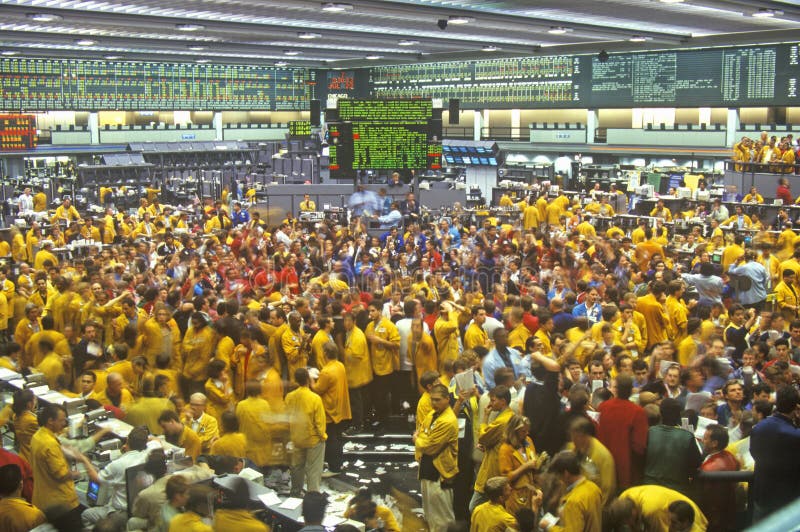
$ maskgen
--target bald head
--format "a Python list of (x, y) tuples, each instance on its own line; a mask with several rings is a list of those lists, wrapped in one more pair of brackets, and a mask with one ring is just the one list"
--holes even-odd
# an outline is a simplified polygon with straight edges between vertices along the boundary
[(115, 372), (112, 372), (107, 375), (106, 379), (107, 395), (114, 397), (118, 397), (121, 393), (125, 382), (123, 378), (120, 374)]

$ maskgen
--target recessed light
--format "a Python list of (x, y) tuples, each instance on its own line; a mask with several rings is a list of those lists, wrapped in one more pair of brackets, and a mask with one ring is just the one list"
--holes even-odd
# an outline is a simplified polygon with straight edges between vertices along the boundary
[(482, 51), (487, 52), (494, 52), (499, 50), (499, 48), (495, 46), (491, 45), (487, 45), (482, 48)]
[(468, 24), (475, 21), (474, 17), (462, 16), (450, 16), (448, 20), (449, 24), (461, 25)]
[(652, 39), (649, 37), (638, 35), (634, 35), (629, 38), (629, 42), (636, 42), (636, 43), (648, 41)]
[(344, 12), (353, 10), (353, 5), (344, 3), (322, 3), (322, 11), (327, 12)]
[(413, 46), (419, 44), (419, 40), (407, 40), (405, 39), (398, 42), (399, 47), (400, 46)]
[(108, 55), (104, 56), (104, 59), (109, 60), (116, 60), (121, 59), (121, 56), (117, 55)]
[(291, 56), (297, 56), (302, 54), (304, 52), (297, 50), (284, 50), (284, 55)]
[(322, 37), (322, 35), (318, 33), (308, 32), (301, 32), (297, 35), (299, 39), (309, 40), (316, 39)]
[(368, 60), (377, 60), (382, 58), (382, 56), (378, 55), (369, 55), (365, 57)]
[(766, 18), (778, 16), (783, 15), (783, 11), (775, 9), (762, 8), (752, 13), (752, 16), (758, 18)]
[(571, 30), (572, 29), (561, 26), (552, 26), (547, 32), (554, 35), (558, 35), (565, 34)]
[(211, 61), (208, 59), (199, 59), (195, 61), (198, 63), (203, 64), (209, 63)]
[(196, 51), (202, 51), (206, 49), (206, 47), (201, 45), (189, 45), (188, 48), (189, 50)]
[(28, 13), (26, 16), (32, 20), (39, 22), (50, 22), (62, 20), (64, 18), (60, 15), (48, 13)]
[(74, 42), (78, 45), (83, 46), (91, 46), (96, 45), (97, 41), (91, 39), (85, 38), (81, 39), (78, 39)]
[(278, 61), (280, 62), (276, 62), (275, 65), (277, 67), (283, 67), (288, 66), (288, 63), (283, 61)]
[(1, 52), (0, 51), (0, 55), (5, 56), (13, 56), (18, 54), (18, 52), (17, 51), (9, 50), (5, 50)]
[(200, 31), (205, 29), (205, 25), (195, 24), (175, 24), (175, 28), (180, 31), (189, 32)]

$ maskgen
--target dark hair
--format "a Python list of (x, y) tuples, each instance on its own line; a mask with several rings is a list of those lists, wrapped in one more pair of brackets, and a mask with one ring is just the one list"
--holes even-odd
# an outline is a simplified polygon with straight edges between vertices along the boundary
[(66, 415), (66, 410), (62, 406), (58, 405), (48, 404), (43, 407), (40, 411), (37, 420), (39, 426), (42, 427), (46, 426), (48, 422), (58, 417), (59, 412), (64, 412)]
[(14, 395), (12, 409), (14, 414), (18, 416), (24, 412), (27, 408), (28, 403), (33, 400), (35, 396), (32, 390), (28, 389), (17, 391)]
[(307, 526), (308, 524), (321, 523), (324, 518), (328, 502), (327, 495), (316, 491), (310, 491), (304, 496), (302, 506), (302, 515)]
[(559, 475), (565, 471), (572, 475), (581, 475), (581, 464), (576, 453), (572, 451), (560, 451), (553, 459), (549, 467), (549, 472)]
[(420, 378), (419, 383), (422, 388), (426, 388), (434, 383), (439, 380), (440, 376), (438, 372), (429, 370), (424, 372)]
[(617, 375), (617, 397), (622, 400), (629, 399), (632, 392), (633, 386), (633, 380), (630, 376), (625, 374)]
[(714, 424), (709, 426), (705, 429), (711, 432), (709, 436), (711, 440), (717, 443), (717, 449), (720, 450), (725, 449), (728, 445), (729, 441), (729, 437), (728, 430), (724, 427), (718, 424)]
[(788, 385), (779, 387), (776, 393), (775, 408), (776, 411), (783, 414), (791, 414), (800, 402), (800, 392), (792, 386)]
[(304, 386), (308, 385), (309, 381), (309, 374), (307, 369), (303, 367), (295, 369), (294, 376), (295, 380), (299, 386)]
[(505, 400), (506, 404), (510, 404), (511, 400), (511, 394), (508, 386), (500, 385), (495, 387), (489, 392), (489, 396), (502, 400)]
[(669, 504), (668, 508), (669, 514), (674, 514), (680, 523), (693, 523), (695, 518), (695, 512), (693, 507), (687, 502), (683, 500), (676, 500)]
[(222, 415), (220, 419), (222, 428), (224, 433), (231, 433), (239, 431), (239, 424), (238, 419), (234, 413), (229, 411), (225, 411)]
[(172, 421), (181, 421), (178, 415), (175, 411), (171, 410), (164, 410), (159, 416), (157, 420), (159, 424), (163, 422)]
[(19, 489), (22, 482), (22, 473), (20, 468), (17, 464), (12, 463), (0, 466), (0, 497), (6, 497), (10, 496)]
[(660, 411), (662, 422), (662, 424), (669, 426), (677, 426), (681, 424), (681, 406), (677, 399), (671, 398), (664, 398), (660, 405)]
[(130, 450), (140, 451), (146, 449), (149, 436), (149, 432), (146, 426), (139, 426), (133, 428), (128, 435), (127, 439), (127, 443)]

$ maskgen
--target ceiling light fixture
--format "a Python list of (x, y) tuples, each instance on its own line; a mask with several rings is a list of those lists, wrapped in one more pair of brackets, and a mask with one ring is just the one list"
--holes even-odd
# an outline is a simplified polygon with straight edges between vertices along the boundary
[(649, 37), (638, 35), (634, 35), (629, 38), (629, 42), (639, 43), (644, 42), (651, 40), (651, 38)]
[(18, 54), (18, 52), (17, 51), (9, 50), (5, 50), (1, 52), (0, 51), (0, 55), (5, 56), (13, 56)]
[(322, 37), (322, 35), (318, 33), (308, 32), (301, 32), (297, 35), (299, 39), (309, 40), (316, 39)]
[(191, 32), (204, 30), (206, 26), (198, 24), (176, 24), (175, 27), (178, 31)]
[(752, 13), (752, 16), (758, 18), (768, 18), (783, 15), (783, 11), (775, 9), (762, 8)]
[(675, 4), (682, 3), (685, 1), (683, 0), (660, 0), (661, 3), (668, 4)]
[(499, 50), (499, 48), (495, 46), (491, 45), (486, 45), (488, 46), (484, 46), (482, 49), (483, 52), (494, 52)]
[(468, 24), (475, 21), (474, 17), (462, 16), (450, 16), (448, 20), (449, 24), (460, 25)]
[(206, 47), (201, 45), (189, 45), (188, 48), (189, 50), (196, 51), (202, 51), (206, 49)]
[(116, 60), (121, 59), (121, 56), (117, 55), (108, 55), (104, 56), (104, 59), (109, 60)]
[(284, 50), (284, 55), (291, 56), (297, 56), (302, 54), (302, 51), (294, 50)]
[(566, 27), (560, 26), (552, 26), (548, 31), (549, 34), (558, 35), (566, 34), (567, 32), (571, 31), (571, 29)]
[(280, 62), (276, 62), (275, 65), (277, 67), (283, 67), (288, 66), (288, 63), (283, 61), (278, 61)]
[(26, 17), (37, 22), (52, 22), (61, 20), (64, 18), (60, 15), (48, 13), (27, 13)]
[(382, 58), (382, 56), (378, 55), (367, 55), (366, 58), (368, 60), (377, 60)]
[(407, 40), (403, 39), (405, 40), (400, 40), (398, 43), (399, 46), (413, 46), (419, 44), (419, 40)]
[(211, 61), (208, 59), (199, 59), (195, 61), (198, 63), (203, 64), (209, 63)]
[(331, 12), (335, 13), (351, 11), (353, 10), (353, 5), (344, 3), (327, 3), (322, 3), (322, 11), (331, 13)]
[(97, 41), (87, 38), (81, 38), (83, 39), (78, 39), (74, 42), (78, 45), (83, 46), (92, 46), (98, 43), (97, 42)]

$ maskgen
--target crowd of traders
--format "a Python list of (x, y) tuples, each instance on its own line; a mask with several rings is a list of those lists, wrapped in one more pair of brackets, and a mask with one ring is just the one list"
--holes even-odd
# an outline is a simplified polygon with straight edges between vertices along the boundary
[(739, 171), (749, 171), (755, 167), (758, 171), (766, 171), (776, 173), (796, 173), (795, 165), (800, 159), (800, 150), (791, 133), (778, 139), (775, 135), (769, 136), (767, 132), (761, 132), (760, 137), (754, 140), (746, 136), (742, 137), (739, 142), (734, 144), (732, 157), (735, 162), (735, 169)]
[[(423, 224), (412, 193), (387, 207), (400, 212), (406, 224), (370, 237), (361, 216), (346, 225), (302, 224), (290, 218), (271, 227), (230, 197), (204, 205), (196, 217), (174, 212), (153, 195), (133, 217), (110, 210), (94, 223), (63, 200), (45, 231), (35, 224), (0, 248), (8, 263), (0, 268), (0, 333), (5, 338), (0, 366), (24, 373), (42, 372), (52, 389), (102, 407), (134, 426), (122, 456), (98, 472), (84, 454), (103, 433), (86, 443), (65, 440), (66, 413), (58, 407), (39, 408), (31, 391), (19, 392), (0, 420), (14, 431), (17, 453), (0, 453), (0, 527), (20, 531), (47, 520), (60, 529), (125, 526), (124, 469), (150, 462), (161, 507), (141, 514), (144, 529), (207, 530), (200, 498), (163, 474), (163, 456), (147, 435), (162, 435), (205, 468), (205, 457), (222, 470), (247, 464), (268, 473), (289, 468), (292, 495), (319, 491), (321, 478), (342, 472), (344, 438), (351, 433), (385, 431), (391, 414), (416, 414), (414, 437), (425, 516), (430, 530), (593, 530), (646, 526), (653, 530), (729, 530), (737, 525), (737, 486), (704, 480), (703, 472), (755, 469), (751, 511), (758, 520), (797, 498), (800, 469), (798, 371), (800, 359), (800, 246), (789, 222), (776, 240), (766, 230), (745, 241), (736, 230), (748, 207), (722, 222), (709, 215), (710, 233), (671, 234), (664, 205), (655, 207), (656, 226), (641, 224), (629, 234), (617, 225), (598, 234), (591, 218), (610, 209), (606, 198), (583, 205), (562, 195), (531, 197), (515, 204), (518, 215), (471, 224), (457, 214)], [(86, 510), (79, 502), (73, 482), (73, 462), (82, 463), (86, 475), (117, 490), (107, 504)], [(80, 236), (112, 244), (75, 260), (59, 255), (57, 239)], [(399, 528), (391, 512), (373, 503), (360, 506), (357, 518), (386, 531)], [(214, 529), (259, 526), (245, 510), (215, 513)]]

